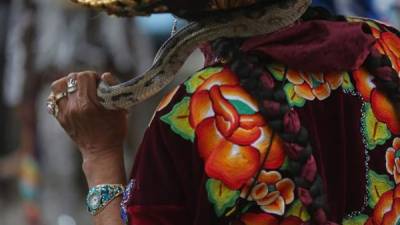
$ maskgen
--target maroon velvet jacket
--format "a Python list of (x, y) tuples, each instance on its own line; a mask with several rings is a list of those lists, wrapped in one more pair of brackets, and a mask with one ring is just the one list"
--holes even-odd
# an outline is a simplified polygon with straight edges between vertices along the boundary
[[(366, 224), (397, 224), (400, 211), (400, 190), (397, 185), (400, 181), (400, 120), (394, 104), (378, 87), (380, 78), (384, 77), (389, 69), (399, 74), (400, 62), (400, 40), (394, 29), (374, 21), (348, 17), (346, 22), (318, 20), (304, 21), (271, 34), (247, 39), (241, 46), (241, 51), (261, 54), (275, 61), (265, 66), (267, 72), (276, 84), (280, 83), (285, 94), (285, 100), (292, 109), (284, 117), (284, 130), (300, 134), (307, 132), (312, 148), (312, 153), (303, 153), (308, 150), (273, 133), (272, 122), (260, 115), (259, 103), (242, 87), (235, 73), (217, 61), (210, 50), (206, 51), (207, 65), (168, 95), (161, 102), (147, 131), (137, 155), (132, 173), (132, 179), (122, 205), (130, 225), (197, 225), (238, 224), (253, 225), (321, 223)], [(368, 57), (381, 54), (390, 62), (372, 69), (367, 65)], [(274, 110), (274, 103), (264, 102), (270, 110)], [(313, 206), (322, 204), (323, 213)], [(301, 174), (296, 178), (292, 175), (297, 171)], [(306, 154), (305, 160), (299, 159)], [(260, 80), (267, 83), (268, 79)], [(240, 201), (245, 207), (239, 206)]]

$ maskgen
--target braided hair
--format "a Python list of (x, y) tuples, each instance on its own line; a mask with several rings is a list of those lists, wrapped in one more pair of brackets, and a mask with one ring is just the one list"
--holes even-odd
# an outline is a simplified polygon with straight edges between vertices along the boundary
[[(298, 113), (288, 105), (284, 88), (286, 80), (280, 81), (276, 80), (266, 66), (275, 62), (261, 55), (255, 55), (255, 53), (244, 53), (239, 50), (243, 39), (233, 38), (221, 38), (211, 42), (211, 47), (216, 57), (219, 58), (221, 63), (228, 67), (238, 76), (241, 86), (258, 101), (260, 112), (269, 125), (273, 132), (273, 136), (278, 134), (284, 143), (285, 149), (288, 156), (288, 169), (283, 172), (283, 176), (294, 178), (297, 189), (297, 195), (302, 203), (307, 209), (311, 216), (310, 224), (325, 224), (329, 223), (326, 212), (328, 211), (321, 177), (317, 175), (311, 177), (303, 175), (309, 164), (316, 164), (312, 154), (313, 150), (310, 141), (307, 129), (300, 124)], [(369, 72), (375, 76), (375, 82), (378, 90), (386, 95), (394, 104), (397, 111), (397, 115), (400, 115), (400, 79), (396, 71), (392, 68), (392, 64), (389, 58), (376, 51), (372, 50), (366, 61), (364, 66)], [(319, 19), (335, 21), (346, 21), (345, 17), (341, 16), (334, 16), (322, 8), (310, 8), (302, 18), (303, 21)], [(240, 199), (236, 206), (236, 214), (231, 215), (228, 219), (230, 221), (236, 221), (240, 219), (240, 214), (245, 204), (246, 199)], [(366, 25), (365, 32), (371, 32)], [(253, 181), (253, 185), (249, 190), (250, 193), (255, 184)], [(256, 174), (255, 180), (259, 179)], [(286, 68), (285, 76), (288, 72)]]

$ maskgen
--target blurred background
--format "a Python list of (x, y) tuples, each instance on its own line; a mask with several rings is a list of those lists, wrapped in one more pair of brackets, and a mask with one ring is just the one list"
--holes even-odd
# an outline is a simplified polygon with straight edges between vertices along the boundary
[[(46, 112), (45, 101), (49, 93), (49, 85), (56, 79), (74, 71), (93, 70), (100, 72), (111, 71), (123, 81), (143, 72), (150, 66), (156, 51), (171, 34), (174, 18), (167, 14), (135, 19), (124, 19), (106, 16), (105, 14), (77, 7), (66, 0), (0, 0), (0, 147), (0, 213), (0, 225), (76, 225), (91, 224), (90, 218), (84, 207), (84, 199), (88, 188), (81, 170), (81, 160), (74, 145), (52, 117)], [(368, 17), (385, 21), (398, 28), (400, 27), (400, 0), (314, 0), (314, 5), (325, 7), (335, 13)], [(143, 133), (162, 93), (132, 109), (130, 113), (130, 129), (126, 147), (126, 168), (128, 175), (132, 166), (135, 150), (140, 143)], [(199, 51), (195, 51), (190, 57), (181, 71), (177, 83), (201, 67), (203, 60)], [(186, 21), (178, 20), (178, 27), (184, 25)]]

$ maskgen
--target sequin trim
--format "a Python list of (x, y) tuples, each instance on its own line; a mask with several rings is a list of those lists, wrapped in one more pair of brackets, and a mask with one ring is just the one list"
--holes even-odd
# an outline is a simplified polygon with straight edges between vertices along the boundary
[(135, 180), (133, 179), (131, 179), (128, 184), (124, 192), (123, 193), (123, 198), (120, 205), (121, 211), (121, 219), (123, 220), (124, 224), (129, 224), (129, 215), (127, 209), (129, 200), (131, 199), (133, 192), (133, 191), (135, 184)]

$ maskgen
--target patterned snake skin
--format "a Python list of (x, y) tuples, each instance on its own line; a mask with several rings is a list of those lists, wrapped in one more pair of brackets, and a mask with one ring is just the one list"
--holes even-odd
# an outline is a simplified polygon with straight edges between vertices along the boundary
[(311, 0), (290, 0), (271, 5), (269, 6), (223, 13), (216, 16), (211, 16), (189, 24), (165, 42), (158, 52), (151, 67), (145, 73), (119, 85), (110, 86), (103, 82), (100, 83), (96, 93), (100, 98), (102, 105), (108, 109), (128, 109), (132, 106), (139, 103), (156, 94), (171, 82), (190, 54), (201, 44), (222, 37), (249, 37), (262, 34), (270, 33), (289, 25), (298, 20), (301, 16), (311, 4)]

